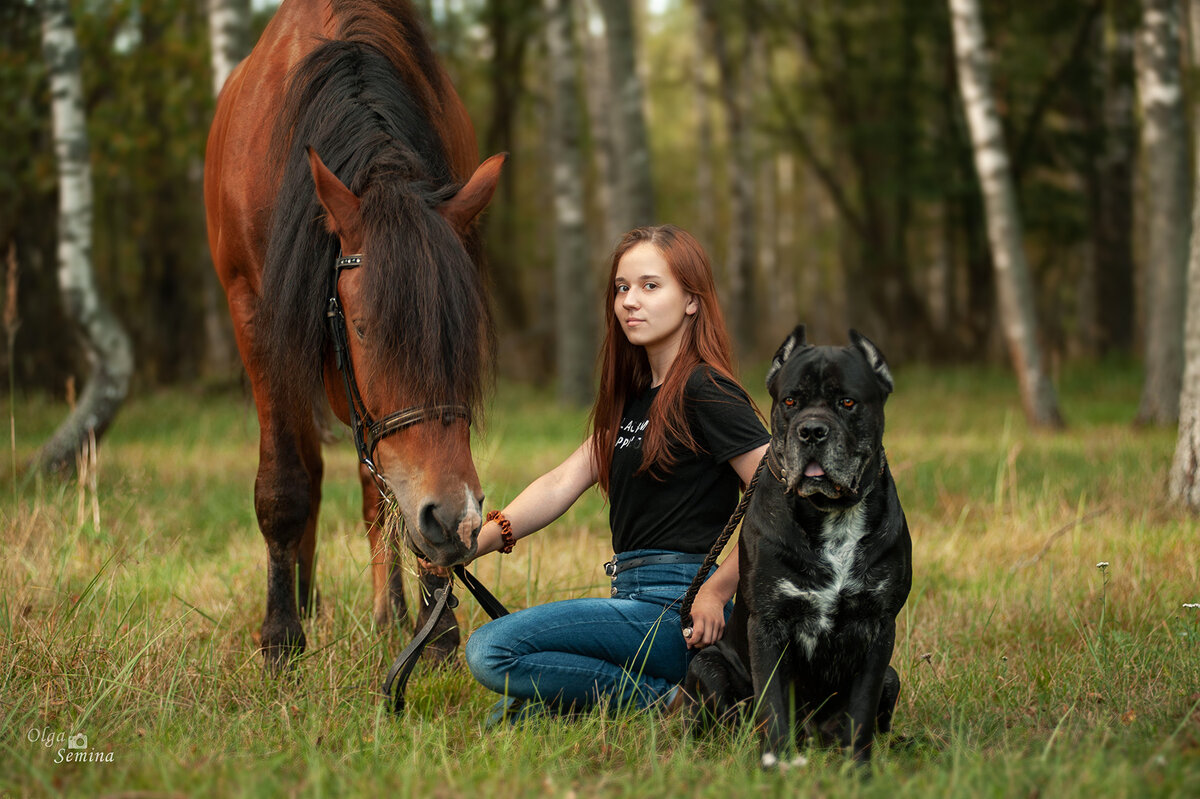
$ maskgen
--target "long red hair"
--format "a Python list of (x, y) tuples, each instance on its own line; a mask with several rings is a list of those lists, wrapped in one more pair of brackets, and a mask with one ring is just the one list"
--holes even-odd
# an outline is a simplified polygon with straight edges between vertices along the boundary
[(697, 312), (687, 317), (680, 349), (668, 371), (650, 411), (642, 449), (642, 463), (639, 473), (652, 469), (659, 474), (670, 471), (675, 459), (670, 450), (672, 441), (694, 452), (697, 447), (685, 414), (683, 398), (687, 381), (696, 367), (703, 364), (735, 383), (731, 342), (719, 303), (710, 260), (698, 241), (686, 231), (673, 225), (639, 227), (625, 234), (612, 254), (605, 304), (605, 340), (599, 356), (601, 372), (597, 395), (589, 420), (593, 444), (593, 456), (602, 492), (607, 496), (614, 447), (626, 403), (651, 387), (652, 374), (645, 349), (628, 342), (614, 311), (615, 279), (620, 259), (635, 246), (648, 242), (658, 251), (685, 292), (697, 300)]

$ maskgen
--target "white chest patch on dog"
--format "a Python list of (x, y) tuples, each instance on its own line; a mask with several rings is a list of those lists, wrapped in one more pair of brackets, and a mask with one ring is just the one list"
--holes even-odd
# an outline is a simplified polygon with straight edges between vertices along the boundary
[(863, 520), (862, 504), (858, 504), (844, 512), (831, 514), (824, 522), (824, 543), (818, 555), (831, 572), (827, 583), (813, 588), (801, 588), (790, 580), (779, 579), (776, 590), (782, 595), (808, 601), (816, 611), (816, 618), (808, 624), (797, 627), (796, 636), (810, 660), (817, 647), (819, 637), (832, 628), (834, 612), (843, 591), (858, 592), (862, 587), (861, 582), (854, 576), (853, 569), (861, 539), (868, 533)]

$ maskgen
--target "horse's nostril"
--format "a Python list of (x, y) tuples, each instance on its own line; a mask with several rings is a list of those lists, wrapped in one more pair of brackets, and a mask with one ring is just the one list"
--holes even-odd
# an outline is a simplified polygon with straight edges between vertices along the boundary
[(439, 506), (433, 503), (429, 503), (422, 507), (419, 515), (420, 529), (421, 534), (431, 543), (438, 544), (443, 543), (447, 537), (446, 533), (448, 528), (443, 524), (439, 514)]

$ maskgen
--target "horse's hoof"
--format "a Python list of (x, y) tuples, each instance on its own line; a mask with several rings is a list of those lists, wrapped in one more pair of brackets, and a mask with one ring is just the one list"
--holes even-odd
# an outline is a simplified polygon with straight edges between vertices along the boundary
[(293, 627), (283, 626), (273, 629), (264, 624), (261, 636), (261, 649), (266, 670), (274, 676), (283, 672), (291, 665), (292, 658), (302, 653), (306, 647), (306, 638), (302, 628), (298, 624)]

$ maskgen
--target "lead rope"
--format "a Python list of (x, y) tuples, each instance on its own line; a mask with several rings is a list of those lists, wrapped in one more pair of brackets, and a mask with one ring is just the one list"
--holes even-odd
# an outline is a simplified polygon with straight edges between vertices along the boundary
[(680, 611), (681, 627), (688, 631), (692, 626), (691, 609), (698, 592), (716, 561), (744, 516), (751, 498), (770, 455), (769, 444), (768, 450), (764, 455), (732, 515), (703, 562), (684, 596)]

